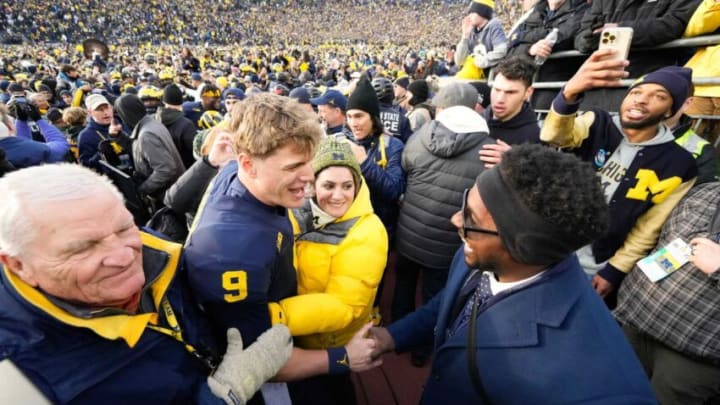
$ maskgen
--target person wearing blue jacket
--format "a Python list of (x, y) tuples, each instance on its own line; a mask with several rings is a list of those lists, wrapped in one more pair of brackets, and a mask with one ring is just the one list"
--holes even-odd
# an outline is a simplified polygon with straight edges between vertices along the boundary
[(390, 350), (405, 351), (419, 344), (434, 341), (435, 354), (421, 404), (511, 404), (516, 403), (551, 404), (656, 404), (647, 376), (617, 323), (600, 298), (593, 290), (574, 252), (602, 234), (608, 227), (609, 211), (593, 169), (575, 157), (535, 144), (522, 144), (506, 152), (501, 163), (479, 175), (473, 187), (465, 192), (461, 208), (451, 219), (464, 243), (454, 257), (445, 289), (419, 310), (385, 328), (373, 328), (371, 332), (378, 344), (376, 355)]
[[(70, 149), (66, 137), (55, 127), (41, 118), (37, 108), (29, 104), (25, 104), (14, 109), (17, 116), (14, 126), (4, 107), (0, 112), (0, 146), (5, 152), (7, 161), (17, 168), (22, 168), (47, 163), (54, 163), (64, 161)], [(46, 142), (33, 141), (31, 125), (33, 121)]]
[(357, 84), (356, 88), (348, 99), (346, 115), (351, 134), (347, 135), (351, 142), (351, 146), (360, 165), (362, 174), (367, 183), (370, 193), (373, 209), (386, 227), (391, 245), (394, 237), (399, 210), (399, 201), (405, 187), (405, 174), (402, 167), (402, 154), (404, 146), (402, 141), (385, 133), (381, 119), (379, 102), (371, 83), (366, 77), (362, 77)]
[(413, 133), (409, 120), (406, 116), (407, 112), (404, 108), (399, 105), (393, 104), (394, 94), (393, 83), (388, 79), (384, 77), (376, 77), (371, 83), (375, 92), (379, 102), (380, 112), (379, 116), (385, 130), (389, 135), (399, 138), (404, 144)]
[(87, 125), (78, 135), (78, 143), (79, 161), (82, 165), (102, 173), (99, 161), (103, 159), (100, 148), (100, 143), (107, 142), (115, 144), (114, 149), (119, 158), (123, 157), (117, 167), (124, 170), (132, 167), (132, 153), (129, 139), (123, 132), (123, 127), (114, 116), (114, 108), (105, 97), (99, 94), (92, 94), (86, 98), (85, 102), (90, 118)]
[(198, 130), (203, 129), (200, 123), (200, 119), (206, 111), (221, 111), (221, 90), (214, 85), (205, 83), (200, 94), (201, 101), (193, 102), (186, 102), (182, 104), (182, 110), (185, 117), (192, 121)]
[[(180, 259), (182, 246), (139, 230), (124, 205), (122, 196), (107, 178), (77, 164), (39, 165), (13, 172), (0, 179), (0, 211), (3, 215), (0, 231), (0, 360), (11, 360), (50, 403), (59, 404), (244, 404), (265, 381), (274, 375), (290, 356), (292, 345), (288, 329), (279, 324), (244, 350), (238, 330), (227, 331), (228, 349), (224, 350), (218, 346), (212, 330), (189, 290)], [(23, 403), (37, 403), (28, 399)]]
[[(322, 131), (315, 114), (310, 112), (293, 99), (270, 93), (255, 94), (234, 107), (231, 114), (230, 131), (234, 133), (234, 149), (237, 157), (223, 168), (208, 187), (196, 215), (185, 246), (185, 262), (192, 291), (219, 335), (229, 328), (239, 328), (245, 343), (251, 343), (274, 324), (288, 322), (279, 301), (298, 294), (296, 270), (293, 263), (294, 234), (287, 208), (301, 208), (306, 202), (306, 185), (313, 180), (311, 161)], [(289, 381), (327, 373), (340, 374), (363, 370), (363, 363), (369, 362), (372, 340), (363, 337), (367, 328), (362, 328), (345, 347), (311, 350), (295, 349), (287, 367), (276, 376), (276, 381)], [(277, 391), (286, 391), (281, 385), (255, 396), (251, 403), (273, 403)]]

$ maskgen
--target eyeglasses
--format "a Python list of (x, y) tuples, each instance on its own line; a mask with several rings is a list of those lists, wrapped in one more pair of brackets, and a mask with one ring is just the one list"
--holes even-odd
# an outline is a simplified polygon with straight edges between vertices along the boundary
[(477, 227), (470, 225), (471, 221), (467, 211), (467, 201), (468, 197), (469, 189), (465, 189), (463, 195), (462, 205), (461, 207), (463, 224), (462, 228), (461, 237), (466, 240), (468, 232), (473, 232), (496, 236), (500, 234), (496, 231)]

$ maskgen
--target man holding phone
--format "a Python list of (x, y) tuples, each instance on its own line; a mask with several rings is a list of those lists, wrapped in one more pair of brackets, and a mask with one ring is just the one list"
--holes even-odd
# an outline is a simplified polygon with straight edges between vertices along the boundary
[(697, 167), (691, 154), (674, 142), (674, 136), (663, 121), (677, 112), (691, 92), (691, 69), (674, 66), (668, 66), (643, 76), (632, 84), (619, 109), (619, 115), (614, 117), (606, 111), (595, 109), (576, 115), (585, 92), (598, 87), (619, 87), (628, 74), (625, 70), (629, 62), (612, 58), (616, 50), (603, 49), (594, 52), (562, 89), (555, 99), (540, 135), (540, 139), (557, 147), (566, 148), (587, 162), (593, 163), (601, 182), (606, 201), (610, 207), (610, 228), (605, 234), (577, 252), (582, 266), (592, 278), (593, 287), (612, 307), (614, 294), (622, 281), (638, 260), (645, 256), (656, 243), (660, 229), (673, 208), (694, 184), (697, 174)]

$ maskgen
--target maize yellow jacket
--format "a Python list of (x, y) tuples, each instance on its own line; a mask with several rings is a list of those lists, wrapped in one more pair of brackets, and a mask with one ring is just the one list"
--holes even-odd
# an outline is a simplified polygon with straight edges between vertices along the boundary
[(297, 271), (298, 295), (284, 299), (276, 304), (270, 304), (273, 323), (282, 322), (289, 327), (299, 347), (310, 349), (323, 349), (345, 345), (352, 337), (370, 318), (374, 299), (386, 264), (388, 249), (388, 237), (382, 222), (373, 212), (368, 189), (364, 181), (357, 196), (348, 211), (340, 218), (320, 228), (314, 226), (312, 211), (309, 205), (292, 211), (291, 219), (295, 238), (295, 264)]

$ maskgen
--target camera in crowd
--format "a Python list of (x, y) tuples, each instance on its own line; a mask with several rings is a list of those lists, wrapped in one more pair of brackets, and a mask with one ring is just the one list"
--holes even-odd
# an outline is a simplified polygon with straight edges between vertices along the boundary
[(41, 119), (41, 116), (36, 106), (29, 102), (24, 91), (11, 92), (11, 97), (7, 104), (8, 112), (9, 115), (17, 120), (24, 121), (37, 121)]

